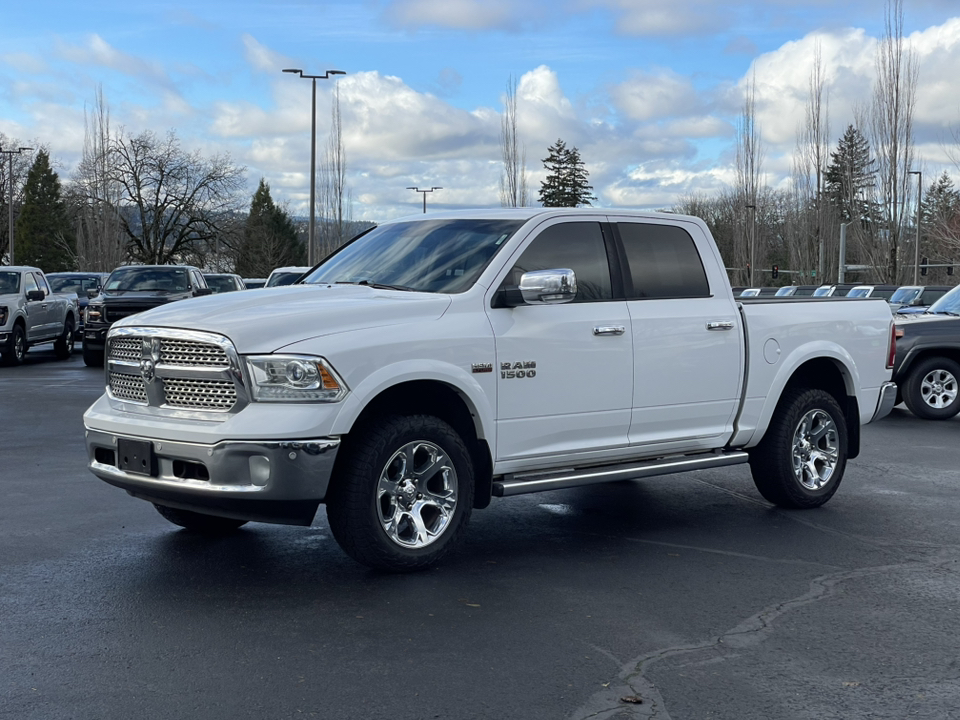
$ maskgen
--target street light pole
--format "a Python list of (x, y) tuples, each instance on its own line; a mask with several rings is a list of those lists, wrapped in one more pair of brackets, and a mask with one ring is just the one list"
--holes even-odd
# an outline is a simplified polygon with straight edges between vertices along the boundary
[(9, 156), (8, 195), (8, 232), (9, 254), (9, 262), (11, 266), (15, 265), (14, 229), (13, 214), (13, 156), (34, 149), (29, 147), (21, 147), (16, 150), (4, 150), (0, 149), (0, 154), (5, 154)]
[(921, 204), (922, 184), (922, 171), (908, 171), (908, 174), (918, 176), (918, 191), (916, 213), (915, 257), (913, 285), (918, 285), (919, 279), (919, 257), (920, 235)]
[(423, 194), (423, 213), (426, 214), (426, 194), (444, 188), (437, 186), (435, 186), (428, 189), (422, 189), (422, 190), (417, 187), (408, 187), (405, 189), (409, 189)]
[(316, 79), (327, 79), (333, 75), (345, 75), (345, 71), (335, 70), (328, 70), (322, 75), (305, 75), (302, 69), (282, 69), (283, 73), (297, 73), (299, 77), (312, 80), (311, 142), (310, 185), (310, 211), (308, 231), (308, 264), (312, 267), (315, 263), (314, 239), (315, 235), (315, 217), (316, 145)]
[(750, 261), (749, 284), (752, 288), (754, 285), (756, 237), (756, 204), (749, 204), (745, 206), (752, 210), (751, 236), (750, 241)]

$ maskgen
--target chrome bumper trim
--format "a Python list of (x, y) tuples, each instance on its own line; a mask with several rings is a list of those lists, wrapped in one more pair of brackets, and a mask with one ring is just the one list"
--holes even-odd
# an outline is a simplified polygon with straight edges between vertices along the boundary
[(891, 412), (896, 400), (897, 386), (895, 382), (886, 382), (881, 387), (877, 406), (874, 414), (870, 422), (876, 421), (885, 417)]

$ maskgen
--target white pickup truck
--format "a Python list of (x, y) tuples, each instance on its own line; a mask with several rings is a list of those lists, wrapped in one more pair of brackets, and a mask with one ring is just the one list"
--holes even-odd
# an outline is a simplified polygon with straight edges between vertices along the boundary
[(41, 269), (29, 266), (0, 266), (0, 352), (6, 364), (20, 365), (29, 347), (49, 342), (53, 343), (56, 355), (60, 359), (70, 358), (74, 348), (74, 332), (79, 319), (78, 299), (76, 293), (53, 293)]
[(620, 211), (528, 208), (433, 214), (397, 220), (370, 230), (328, 257), (298, 285), (177, 302), (113, 324), (106, 345), (106, 393), (84, 413), (89, 467), (99, 478), (153, 504), (170, 522), (199, 531), (224, 533), (250, 520), (308, 525), (324, 502), (331, 530), (345, 552), (368, 566), (395, 571), (427, 567), (457, 544), (472, 512), (498, 497), (749, 462), (757, 490), (773, 504), (795, 508), (819, 507), (836, 492), (848, 460), (859, 453), (860, 426), (888, 414), (897, 392), (890, 379), (896, 339), (885, 302), (776, 298), (735, 302), (715, 242), (701, 219), (676, 215)]

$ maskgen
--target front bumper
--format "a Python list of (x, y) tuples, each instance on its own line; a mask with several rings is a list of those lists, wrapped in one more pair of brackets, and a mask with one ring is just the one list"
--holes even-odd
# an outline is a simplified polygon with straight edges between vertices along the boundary
[(889, 415), (896, 402), (897, 386), (895, 382), (885, 382), (881, 387), (878, 402), (873, 416), (870, 421), (871, 423)]
[[(300, 525), (309, 525), (326, 494), (340, 442), (339, 438), (331, 437), (303, 440), (226, 440), (211, 444), (172, 441), (122, 435), (87, 428), (86, 435), (89, 468), (97, 477), (141, 499), (177, 508), (219, 516), (256, 521)], [(149, 444), (150, 461), (145, 474), (130, 471), (118, 449), (128, 441)]]

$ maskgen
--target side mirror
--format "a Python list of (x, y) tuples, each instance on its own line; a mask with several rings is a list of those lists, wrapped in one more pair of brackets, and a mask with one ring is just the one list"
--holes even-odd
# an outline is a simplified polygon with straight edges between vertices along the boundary
[(195, 297), (205, 296), (213, 294), (213, 290), (210, 287), (204, 288), (199, 287), (195, 289), (194, 294)]
[(86, 290), (86, 295), (88, 299), (92, 299), (96, 297), (100, 294), (100, 289), (91, 288)]
[(526, 272), (521, 277), (519, 287), (520, 293), (525, 303), (534, 305), (547, 304), (559, 304), (568, 303), (575, 299), (578, 290), (576, 277), (574, 271), (569, 268)]
[(40, 290), (31, 290), (26, 293), (26, 299), (29, 301), (44, 301), (45, 297), (44, 291)]

